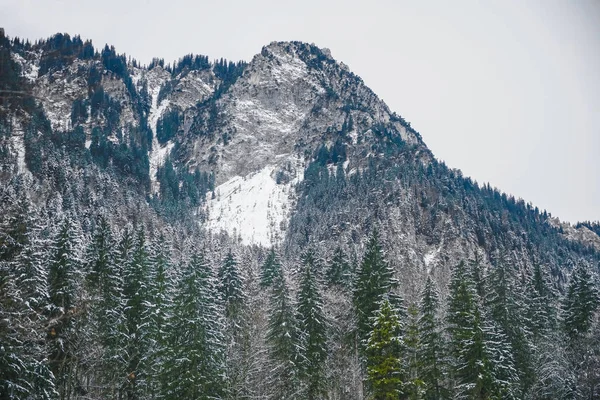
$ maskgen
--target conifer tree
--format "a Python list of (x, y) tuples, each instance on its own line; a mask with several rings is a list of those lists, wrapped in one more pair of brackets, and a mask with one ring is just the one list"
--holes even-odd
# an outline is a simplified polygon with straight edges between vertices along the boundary
[(527, 319), (534, 344), (548, 335), (549, 331), (555, 329), (557, 316), (553, 304), (554, 300), (554, 296), (548, 283), (546, 277), (540, 264), (536, 263), (533, 268), (533, 275), (528, 282), (527, 293), (528, 297), (527, 312)]
[(149, 298), (147, 302), (149, 351), (147, 356), (148, 372), (150, 379), (150, 393), (162, 393), (169, 378), (164, 375), (163, 362), (167, 353), (168, 341), (168, 335), (171, 329), (170, 323), (171, 317), (173, 284), (171, 274), (171, 264), (170, 255), (165, 237), (161, 234), (152, 243), (149, 262), (150, 262)]
[(36, 212), (29, 205), (28, 199), (23, 198), (17, 206), (17, 215), (12, 221), (21, 221), (18, 228), (20, 235), (17, 248), (5, 254), (6, 258), (0, 262), (0, 326), (0, 398), (25, 398), (48, 399), (56, 395), (54, 378), (48, 369), (47, 350), (44, 340), (49, 317), (45, 312), (48, 302), (46, 263), (47, 259), (41, 234), (42, 228), (38, 220)]
[(415, 303), (408, 306), (406, 315), (407, 319), (403, 343), (403, 350), (405, 362), (405, 368), (406, 374), (404, 388), (407, 398), (413, 400), (422, 399), (424, 394), (424, 383), (419, 375), (421, 362), (419, 358), (419, 352), (421, 347), (418, 322), (418, 317), (419, 311)]
[(563, 307), (564, 331), (566, 335), (567, 353), (571, 367), (576, 379), (573, 383), (571, 394), (578, 398), (593, 398), (593, 394), (597, 395), (599, 391), (597, 386), (600, 381), (600, 375), (596, 368), (600, 364), (597, 359), (598, 352), (593, 350), (593, 345), (597, 344), (598, 322), (597, 312), (599, 304), (598, 294), (595, 284), (595, 278), (590, 272), (586, 264), (580, 263), (573, 271), (565, 297)]
[[(124, 342), (123, 347), (125, 354), (126, 381), (124, 389), (128, 399), (134, 400), (143, 398), (146, 391), (148, 372), (148, 367), (145, 363), (150, 341), (148, 329), (149, 316), (148, 312), (149, 308), (147, 304), (149, 292), (149, 256), (144, 230), (140, 229), (137, 233), (133, 245), (130, 261), (125, 263), (123, 274), (123, 316), (124, 320), (123, 333)], [(128, 235), (127, 231), (122, 241), (122, 251), (127, 245)]]
[(294, 310), (283, 274), (279, 274), (273, 279), (270, 303), (267, 341), (269, 348), (269, 356), (272, 365), (270, 375), (273, 399), (300, 399), (299, 380), (300, 360), (299, 337), (297, 322), (294, 315)]
[(238, 264), (231, 250), (229, 250), (218, 271), (218, 289), (224, 304), (225, 318), (224, 334), (226, 341), (226, 355), (225, 360), (227, 392), (228, 398), (236, 399), (244, 389), (247, 364), (243, 363), (249, 340), (247, 336), (249, 329), (246, 308), (246, 296), (244, 292), (243, 281), (238, 269)]
[(358, 336), (361, 341), (366, 341), (372, 329), (372, 320), (371, 318), (378, 309), (383, 297), (389, 294), (394, 287), (396, 283), (393, 278), (393, 271), (385, 260), (382, 248), (379, 242), (379, 235), (375, 230), (369, 239), (364, 256), (354, 282), (353, 300), (356, 312), (357, 322)]
[(366, 351), (367, 365), (368, 399), (377, 400), (399, 400), (403, 394), (403, 378), (404, 374), (401, 357), (402, 347), (401, 326), (397, 315), (387, 298), (384, 298), (375, 314), (373, 329), (368, 338)]
[(217, 292), (212, 272), (204, 254), (193, 253), (178, 283), (173, 302), (173, 310), (171, 314), (169, 342), (165, 358), (165, 375), (168, 379), (165, 396), (166, 399), (219, 399), (223, 394), (223, 364), (224, 360), (221, 310), (217, 301)]
[(598, 295), (594, 286), (594, 280), (586, 265), (581, 262), (573, 271), (567, 292), (564, 301), (563, 309), (564, 321), (564, 329), (568, 336), (571, 345), (576, 344), (577, 340), (587, 334), (592, 326), (593, 317), (599, 305)]
[(298, 321), (300, 333), (302, 354), (302, 377), (306, 385), (304, 398), (312, 400), (323, 398), (325, 391), (325, 372), (324, 368), (327, 355), (327, 330), (325, 316), (323, 310), (323, 303), (316, 276), (316, 264), (314, 254), (309, 250), (303, 257), (303, 269), (298, 297)]
[(218, 287), (225, 304), (225, 313), (227, 318), (234, 320), (239, 316), (242, 307), (244, 303), (243, 283), (237, 267), (237, 263), (232, 252), (230, 250), (218, 272), (219, 283)]
[(77, 381), (76, 370), (76, 355), (78, 351), (76, 347), (78, 331), (76, 318), (80, 316), (80, 311), (76, 309), (76, 271), (80, 270), (80, 262), (76, 255), (75, 240), (72, 223), (69, 219), (65, 218), (54, 241), (48, 272), (48, 288), (50, 317), (48, 334), (50, 351), (49, 362), (50, 369), (56, 378), (56, 385), (61, 397), (68, 397), (81, 386)]
[(329, 263), (326, 270), (325, 277), (328, 286), (337, 286), (345, 288), (349, 285), (350, 279), (350, 266), (341, 248), (342, 247), (337, 247), (330, 262)]
[[(534, 350), (531, 340), (531, 335), (527, 328), (529, 324), (526, 318), (524, 296), (520, 293), (510, 268), (508, 268), (506, 260), (503, 258), (492, 270), (489, 280), (489, 286), (486, 291), (487, 295), (485, 300), (486, 306), (498, 332), (505, 337), (510, 347), (508, 351), (512, 354), (520, 386), (520, 397), (527, 397), (534, 380), (533, 362), (532, 355)], [(499, 361), (496, 365), (496, 378), (506, 381), (515, 381), (511, 368), (503, 370), (507, 365)], [(501, 342), (496, 339), (496, 343)], [(504, 358), (502, 354), (498, 356)]]
[[(506, 352), (504, 340), (502, 334), (494, 331), (493, 327), (483, 320), (481, 309), (480, 300), (477, 295), (472, 275), (467, 269), (463, 261), (453, 269), (448, 304), (447, 329), (449, 335), (456, 394), (459, 398), (488, 399), (500, 396), (508, 399), (506, 384), (511, 382), (505, 382), (495, 376), (495, 368), (510, 369), (512, 365), (511, 354)], [(495, 348), (488, 347), (489, 343), (499, 345)], [(493, 365), (498, 361), (502, 361), (502, 366)], [(496, 339), (493, 342), (487, 339)]]
[(124, 369), (120, 360), (122, 355), (122, 332), (121, 328), (124, 322), (123, 309), (121, 301), (123, 281), (121, 271), (117, 262), (116, 240), (105, 216), (100, 216), (87, 254), (88, 272), (86, 279), (89, 295), (92, 301), (91, 306), (92, 322), (95, 339), (100, 347), (100, 353), (98, 364), (100, 382), (103, 382), (104, 395), (108, 397), (113, 396), (118, 389), (115, 384), (124, 374)]
[(420, 316), (418, 322), (419, 339), (420, 345), (418, 350), (419, 370), (419, 376), (426, 385), (426, 389), (425, 398), (429, 400), (442, 399), (449, 398), (449, 393), (445, 386), (446, 378), (446, 356), (445, 339), (441, 331), (441, 326), (442, 322), (438, 316), (439, 296), (433, 282), (429, 276), (428, 277), (421, 296), (420, 309)]
[(275, 279), (282, 275), (281, 263), (278, 256), (272, 247), (265, 261), (262, 266), (261, 273), (261, 285), (264, 287), (271, 287)]

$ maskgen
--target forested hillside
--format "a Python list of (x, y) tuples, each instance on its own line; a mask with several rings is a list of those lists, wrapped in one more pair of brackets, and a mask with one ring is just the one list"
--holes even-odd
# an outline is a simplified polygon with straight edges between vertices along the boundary
[(589, 399), (600, 397), (600, 240), (597, 221), (568, 225), (529, 203), (476, 182), (436, 160), (412, 126), (389, 108), (355, 75), (323, 49), (300, 42), (272, 42), (246, 64), (190, 54), (171, 64), (157, 58), (146, 67), (107, 46), (99, 49), (75, 35), (59, 34), (36, 43), (0, 36), (0, 398), (23, 399)]

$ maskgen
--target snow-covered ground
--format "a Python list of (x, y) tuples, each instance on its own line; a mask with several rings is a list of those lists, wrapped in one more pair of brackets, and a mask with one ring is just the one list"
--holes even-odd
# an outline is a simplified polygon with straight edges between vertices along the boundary
[(209, 200), (207, 205), (208, 213), (207, 229), (213, 232), (225, 231), (233, 237), (240, 238), (243, 244), (256, 244), (266, 246), (270, 246), (279, 242), (284, 238), (285, 230), (293, 204), (293, 186), (303, 180), (303, 169), (300, 161), (296, 160), (298, 168), (296, 168), (297, 176), (288, 183), (277, 184), (276, 179), (277, 166), (267, 165), (261, 170), (243, 177), (235, 176), (215, 189), (215, 198)]

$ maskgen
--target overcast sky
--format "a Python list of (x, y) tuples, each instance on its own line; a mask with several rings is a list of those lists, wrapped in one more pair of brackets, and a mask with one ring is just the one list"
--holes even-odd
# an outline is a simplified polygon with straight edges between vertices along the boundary
[(600, 0), (482, 1), (344, 1), (307, 0), (294, 2), (282, 0), (239, 1), (127, 0), (0, 0), (0, 23), (8, 36), (35, 39), (65, 32), (91, 39), (97, 48), (107, 43), (146, 64), (155, 56), (170, 61), (188, 53), (197, 53), (219, 58), (250, 60), (266, 44), (275, 40), (301, 40), (329, 48), (336, 59), (345, 63), (395, 111), (412, 123), (437, 157), (480, 182), (489, 182), (503, 191), (524, 199), (566, 221), (600, 220)]

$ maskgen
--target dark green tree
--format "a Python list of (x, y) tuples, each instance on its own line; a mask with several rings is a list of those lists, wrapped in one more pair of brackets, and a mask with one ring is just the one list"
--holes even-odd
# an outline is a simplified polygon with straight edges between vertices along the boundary
[(337, 247), (330, 262), (328, 263), (325, 275), (325, 278), (328, 286), (338, 286), (344, 288), (348, 287), (351, 280), (351, 270), (350, 265), (345, 256), (341, 248)]
[(382, 248), (379, 242), (379, 235), (375, 230), (369, 239), (365, 253), (355, 278), (353, 294), (353, 301), (356, 313), (358, 334), (359, 340), (365, 343), (373, 327), (373, 321), (371, 318), (378, 309), (381, 302), (386, 295), (390, 294), (396, 283), (393, 277), (393, 271), (385, 260)]
[(323, 309), (323, 302), (316, 276), (316, 261), (313, 253), (309, 250), (303, 257), (303, 269), (300, 284), (300, 290), (298, 296), (298, 307), (297, 318), (299, 326), (302, 355), (302, 378), (305, 383), (306, 391), (303, 397), (309, 400), (322, 399), (325, 394), (326, 382), (325, 363), (327, 356), (327, 324)]
[(282, 275), (281, 263), (274, 249), (272, 248), (267, 256), (267, 257), (261, 268), (261, 286), (266, 287), (271, 287), (275, 279)]
[(230, 249), (227, 254), (225, 259), (218, 272), (218, 278), (219, 280), (218, 289), (225, 303), (225, 313), (227, 318), (234, 320), (240, 316), (241, 310), (244, 304), (245, 296), (243, 290), (243, 282), (238, 270), (236, 259)]
[(222, 310), (217, 300), (218, 296), (214, 278), (204, 253), (194, 253), (184, 270), (176, 289), (171, 317), (168, 348), (165, 354), (165, 376), (169, 379), (164, 398), (173, 400), (186, 399), (219, 399), (223, 394), (224, 352)]
[(272, 399), (300, 399), (301, 391), (299, 387), (300, 356), (298, 327), (286, 282), (281, 272), (273, 278), (270, 302), (267, 341), (271, 366), (270, 378), (272, 391)]
[(449, 398), (449, 392), (446, 386), (447, 366), (445, 338), (442, 334), (441, 328), (442, 324), (438, 314), (439, 302), (439, 295), (433, 282), (429, 276), (428, 276), (425, 286), (421, 295), (421, 300), (419, 309), (420, 315), (418, 322), (419, 341), (420, 345), (418, 350), (419, 370), (419, 376), (426, 386), (426, 392), (424, 397), (429, 400), (442, 399)]
[(402, 367), (403, 363), (401, 358), (402, 346), (401, 327), (398, 316), (387, 298), (384, 298), (375, 314), (373, 329), (370, 334), (367, 343), (366, 356), (368, 392), (368, 399), (377, 400), (396, 400), (403, 397), (403, 377), (405, 373)]

